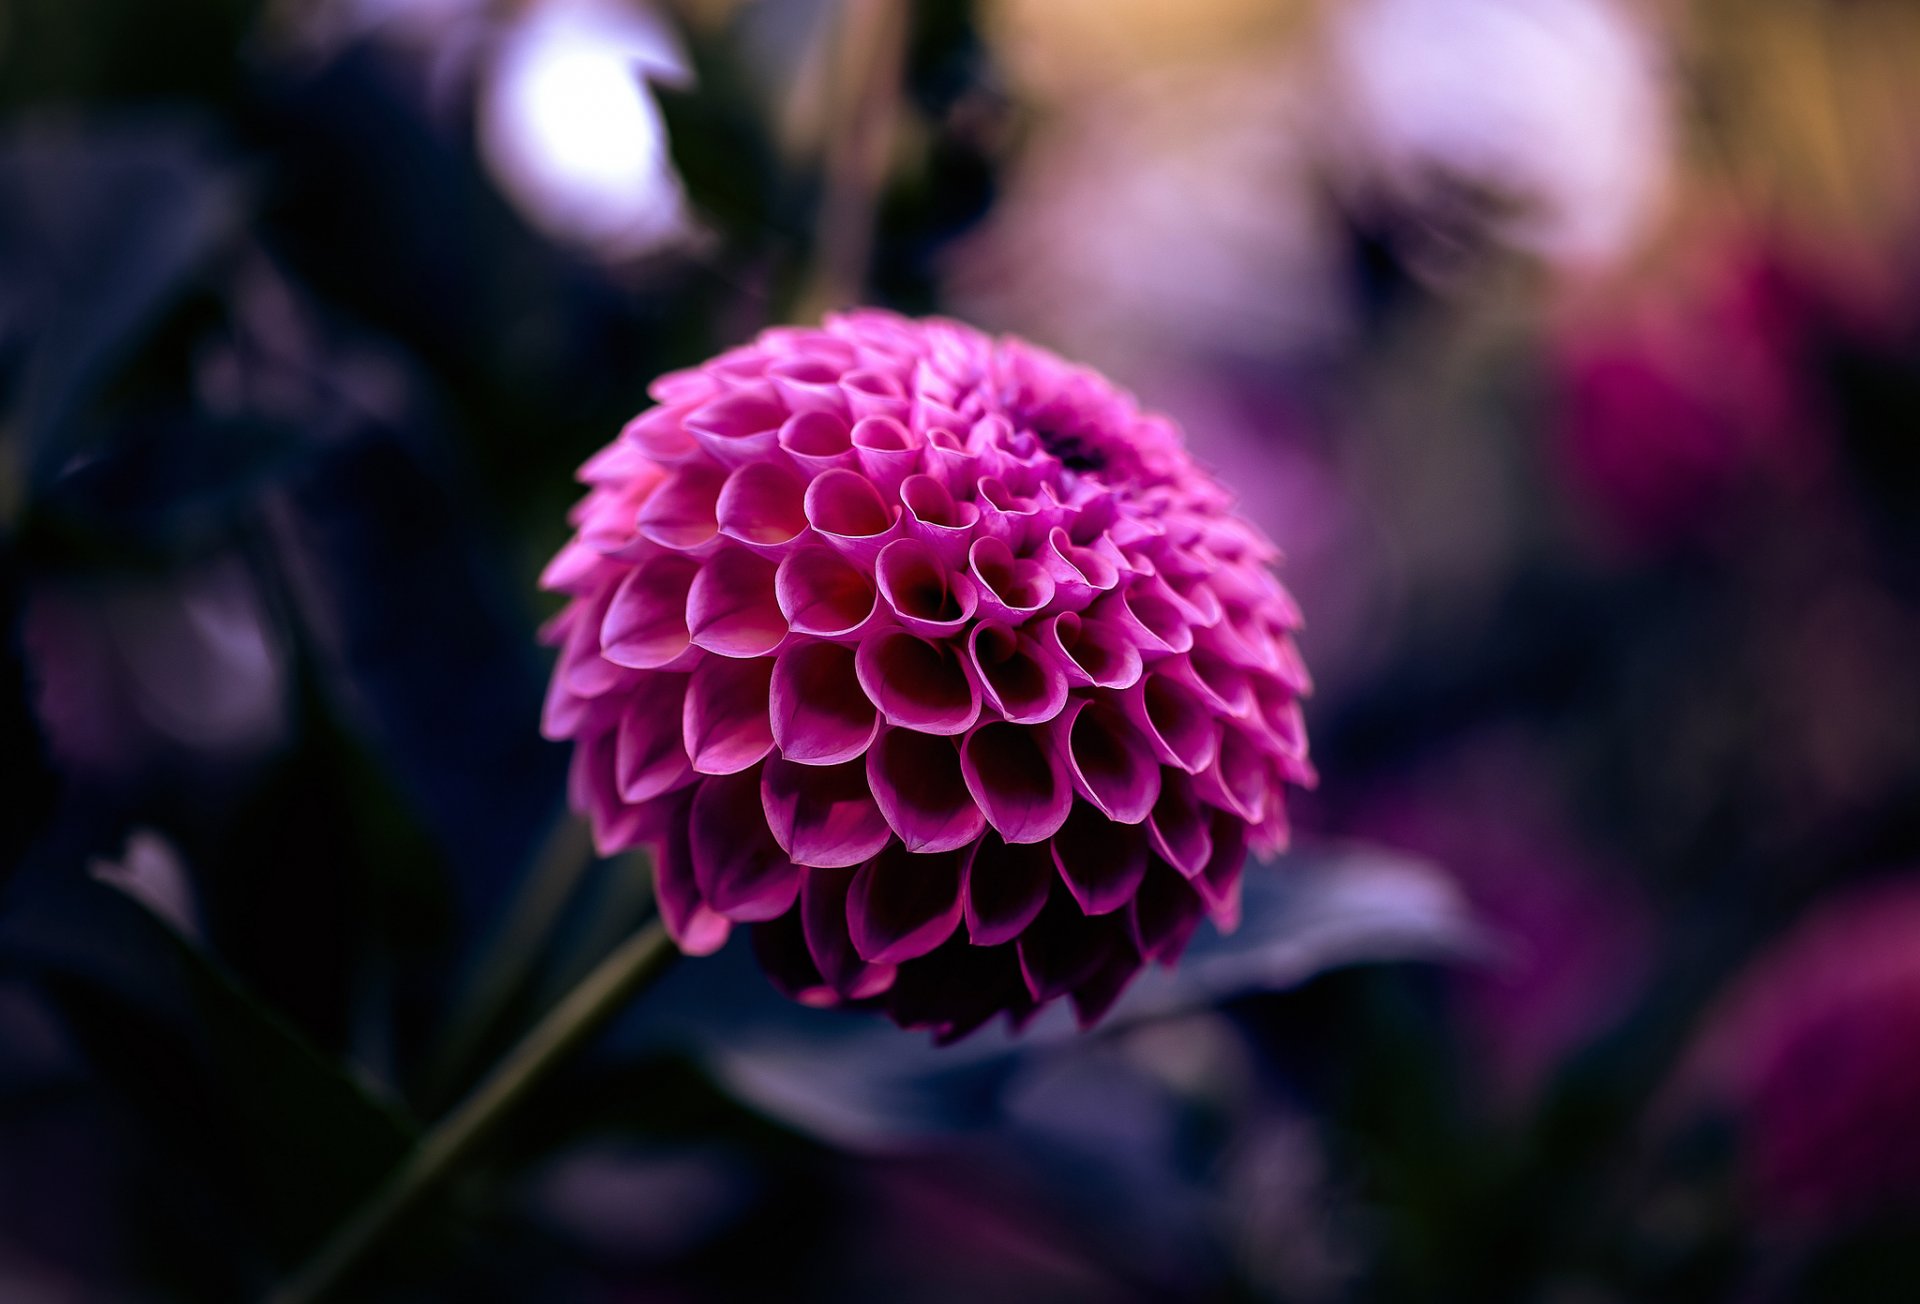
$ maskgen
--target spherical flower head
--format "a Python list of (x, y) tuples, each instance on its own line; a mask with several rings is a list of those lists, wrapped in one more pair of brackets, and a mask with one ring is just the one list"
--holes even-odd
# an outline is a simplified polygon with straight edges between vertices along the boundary
[(1312, 782), (1299, 703), (1310, 684), (1292, 637), (1300, 614), (1272, 571), (1274, 547), (1230, 510), (1231, 495), (1190, 461), (1177, 428), (1095, 374), (1016, 339), (993, 339), (958, 323), (859, 310), (812, 329), (780, 329), (651, 387), (656, 402), (581, 471), (589, 492), (542, 583), (570, 599), (545, 633), (560, 650), (543, 722), (549, 737), (574, 740), (571, 792), (605, 854), (640, 845), (655, 851), (660, 911), (683, 951), (707, 954), (745, 923), (774, 982), (806, 1004), (876, 1004), (902, 1025), (954, 1039), (1005, 1011), (1017, 1025), (1046, 1003), (1068, 995), (1084, 1024), (1099, 1018), (1147, 961), (1174, 962), (1203, 915), (1231, 928), (1247, 849), (1277, 849), (1287, 838), (1283, 785)]
[(1920, 1098), (1920, 879), (1908, 878), (1855, 891), (1822, 909), (1758, 959), (1717, 1008), (1687, 1070), (1688, 1093), (1730, 1111), (1738, 1125), (1746, 1178), (1759, 1210), (1777, 1220), (1821, 1224), (1897, 1209), (1920, 1212), (1920, 1142), (1912, 1123)]

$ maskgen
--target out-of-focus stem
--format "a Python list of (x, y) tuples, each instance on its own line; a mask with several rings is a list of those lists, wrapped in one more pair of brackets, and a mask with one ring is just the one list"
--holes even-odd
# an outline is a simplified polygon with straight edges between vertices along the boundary
[(593, 1038), (642, 988), (659, 975), (676, 952), (662, 924), (656, 919), (635, 933), (588, 974), (497, 1066), (461, 1104), (426, 1134), (377, 1192), (334, 1232), (316, 1254), (269, 1297), (269, 1304), (315, 1304), (338, 1290), (373, 1250), (457, 1168), (481, 1147), (497, 1127), (547, 1075)]
[(809, 321), (828, 309), (852, 304), (863, 297), (873, 243), (877, 206), (893, 148), (911, 6), (898, 0), (842, 0), (831, 68), (832, 105), (826, 138), (824, 187), (817, 221), (814, 257), (804, 292), (799, 297), (796, 316)]

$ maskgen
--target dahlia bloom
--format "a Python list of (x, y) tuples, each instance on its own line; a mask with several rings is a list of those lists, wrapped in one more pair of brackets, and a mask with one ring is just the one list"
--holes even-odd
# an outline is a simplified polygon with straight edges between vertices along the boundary
[(1686, 1095), (1715, 1102), (1737, 1119), (1747, 1179), (1762, 1211), (1782, 1219), (1817, 1223), (1863, 1216), (1894, 1207), (1920, 1210), (1920, 1138), (1912, 1124), (1920, 1098), (1920, 879), (1910, 877), (1853, 891), (1826, 906), (1759, 958), (1718, 1007), (1685, 1075)]
[(1276, 550), (1229, 509), (1230, 495), (1188, 459), (1178, 429), (1096, 375), (1016, 339), (994, 340), (960, 324), (860, 310), (811, 329), (780, 329), (651, 387), (656, 402), (581, 471), (589, 492), (542, 584), (570, 599), (545, 634), (560, 650), (543, 721), (546, 735), (575, 742), (570, 788), (605, 854), (644, 844), (655, 851), (659, 908), (682, 951), (708, 954), (746, 923), (770, 977), (803, 1003), (878, 1005), (899, 1023), (951, 1040), (1005, 1011), (1018, 1024), (1052, 999), (1069, 995), (1083, 1024), (1097, 1019), (1147, 961), (1174, 962), (1203, 915), (1231, 928), (1246, 851), (1285, 843), (1283, 784), (1312, 782), (1298, 700), (1310, 684), (1292, 638), (1300, 615), (1270, 568)]

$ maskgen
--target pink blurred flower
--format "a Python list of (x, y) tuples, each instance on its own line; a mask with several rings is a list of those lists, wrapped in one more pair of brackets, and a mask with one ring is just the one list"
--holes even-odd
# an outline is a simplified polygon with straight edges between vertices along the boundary
[(782, 329), (651, 387), (657, 402), (581, 472), (591, 489), (544, 584), (571, 597), (547, 633), (561, 650), (544, 721), (549, 736), (574, 740), (573, 794), (604, 850), (655, 847), (662, 914), (684, 951), (717, 949), (735, 923), (753, 923), (763, 962), (783, 988), (807, 1003), (873, 1002), (902, 1024), (957, 1037), (1006, 1010), (1018, 1021), (1063, 994), (1090, 1023), (1149, 959), (1172, 963), (1203, 914), (1231, 927), (1245, 849), (1285, 842), (1284, 784), (1312, 781), (1298, 701), (1309, 681), (1292, 639), (1299, 613), (1271, 571), (1273, 547), (1229, 510), (1231, 495), (1190, 463), (1177, 429), (1098, 376), (1015, 339), (995, 340), (955, 323), (858, 311), (814, 329)]
[(1920, 1206), (1920, 1137), (1911, 1125), (1920, 1101), (1920, 879), (1910, 877), (1853, 891), (1820, 910), (1755, 961), (1712, 1016), (1686, 1077), (1693, 1098), (1703, 1095), (1734, 1111), (1748, 1179), (1764, 1210), (1789, 1220), (1819, 1222), (1862, 1215), (1894, 1205)]
[(1583, 317), (1563, 333), (1556, 358), (1565, 465), (1578, 490), (1600, 510), (1609, 526), (1628, 542), (1645, 545), (1679, 541), (1710, 528), (1744, 485), (1765, 481), (1790, 488), (1817, 478), (1825, 463), (1832, 420), (1819, 394), (1812, 353), (1824, 310), (1823, 291), (1782, 252), (1755, 241), (1735, 238), (1704, 246), (1597, 317)]

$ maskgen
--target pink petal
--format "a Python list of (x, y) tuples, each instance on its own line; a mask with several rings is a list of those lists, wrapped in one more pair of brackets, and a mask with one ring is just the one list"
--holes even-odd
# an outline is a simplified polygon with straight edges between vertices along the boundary
[(1003, 539), (989, 537), (974, 541), (969, 554), (969, 573), (981, 590), (981, 605), (993, 615), (1017, 623), (1046, 607), (1055, 595), (1054, 578), (1036, 561), (1016, 557)]
[(832, 469), (819, 474), (808, 488), (803, 501), (808, 522), (831, 544), (850, 555), (863, 558), (874, 556), (897, 532), (899, 524), (895, 510), (888, 507), (877, 488), (862, 475), (846, 469)]
[(1054, 893), (1031, 925), (1021, 934), (1016, 944), (1023, 979), (1033, 1000), (1043, 1003), (1067, 992), (1093, 976), (1119, 946), (1130, 948), (1130, 941), (1113, 917), (1088, 918), (1060, 893)]
[(789, 630), (775, 591), (776, 565), (742, 548), (730, 547), (714, 555), (703, 567), (688, 591), (686, 611), (693, 644), (724, 657), (745, 658), (764, 656), (780, 644)]
[(780, 654), (774, 665), (770, 688), (773, 738), (785, 759), (809, 765), (830, 765), (858, 757), (868, 748), (878, 729), (878, 711), (861, 688), (854, 651), (842, 645), (816, 642), (796, 644)]
[(1073, 804), (1073, 785), (1059, 757), (1039, 730), (1002, 721), (979, 724), (965, 739), (961, 753), (962, 772), (968, 788), (990, 824), (1007, 843), (1038, 843), (1054, 835), (1066, 821)]
[(709, 907), (697, 881), (692, 860), (687, 802), (678, 807), (680, 817), (668, 822), (668, 830), (655, 862), (656, 895), (663, 923), (681, 951), (694, 957), (718, 951), (728, 938), (731, 926), (726, 918)]
[(767, 823), (776, 841), (795, 864), (817, 867), (844, 867), (858, 864), (877, 854), (892, 836), (868, 785), (864, 763), (855, 762), (833, 767), (803, 766), (772, 757), (763, 769), (762, 800)]
[(901, 482), (920, 469), (925, 440), (923, 436), (897, 419), (885, 416), (871, 416), (857, 422), (850, 437), (865, 475), (885, 493), (895, 492)]
[(961, 893), (964, 857), (957, 849), (931, 854), (911, 854), (895, 843), (857, 870), (846, 899), (850, 937), (858, 954), (869, 963), (896, 964), (928, 953), (955, 932), (962, 914)]
[(1055, 718), (1064, 706), (1068, 695), (1067, 677), (1061, 666), (1062, 657), (1047, 653), (1041, 645), (997, 622), (981, 622), (969, 634), (969, 654), (986, 701), (1005, 718), (1014, 723), (1041, 723)]
[(1059, 664), (1071, 684), (1116, 689), (1130, 687), (1142, 674), (1142, 661), (1137, 644), (1123, 629), (1104, 621), (1071, 613), (1063, 613), (1038, 627), (1042, 645), (1057, 654)]
[(1192, 778), (1182, 770), (1167, 767), (1162, 773), (1162, 790), (1148, 821), (1148, 831), (1154, 851), (1184, 876), (1192, 878), (1203, 870), (1211, 855), (1210, 810), (1199, 801)]
[(704, 780), (694, 796), (689, 824), (692, 866), (698, 887), (713, 910), (738, 923), (771, 919), (791, 908), (798, 893), (802, 872), (792, 864), (768, 830), (761, 801), (759, 772), (750, 770)]
[(1192, 626), (1161, 579), (1147, 577), (1104, 599), (1093, 609), (1103, 617), (1116, 620), (1129, 630), (1141, 646), (1178, 653), (1187, 651), (1193, 644)]
[(719, 531), (746, 544), (771, 547), (787, 544), (808, 528), (803, 502), (806, 485), (797, 473), (775, 462), (756, 462), (735, 470), (726, 480), (715, 506)]
[(688, 413), (684, 421), (685, 427), (709, 454), (728, 466), (738, 466), (764, 458), (775, 447), (778, 431), (790, 414), (770, 385), (756, 385), (735, 391), (701, 406)]
[(1248, 845), (1248, 826), (1226, 811), (1215, 811), (1212, 823), (1213, 854), (1202, 873), (1191, 880), (1205, 901), (1209, 914), (1222, 932), (1230, 932), (1237, 926), (1240, 918), (1241, 887)]
[(790, 553), (779, 565), (774, 584), (778, 606), (796, 632), (832, 639), (854, 634), (871, 619), (878, 602), (877, 588), (860, 568), (834, 552), (815, 547)]
[(866, 761), (869, 786), (886, 820), (912, 853), (955, 850), (974, 840), (986, 826), (985, 818), (969, 794), (956, 747), (949, 739), (903, 729), (886, 729), (868, 751)]
[(1064, 755), (1078, 791), (1115, 822), (1137, 824), (1147, 817), (1160, 793), (1160, 771), (1145, 740), (1117, 709), (1103, 702), (1083, 699), (1071, 701), (1054, 723), (1057, 746)]
[(897, 967), (891, 964), (869, 964), (855, 948), (850, 934), (848, 897), (856, 874), (852, 869), (810, 869), (802, 889), (800, 914), (807, 948), (824, 982), (847, 1000), (866, 1000), (885, 992), (895, 981)]
[(929, 734), (960, 734), (972, 726), (980, 714), (980, 691), (959, 652), (948, 643), (931, 643), (902, 630), (890, 630), (877, 633), (861, 644), (855, 659), (859, 685), (890, 723)]
[(849, 469), (858, 463), (850, 442), (850, 423), (842, 416), (820, 411), (797, 412), (783, 427), (778, 436), (778, 444), (808, 474), (815, 475), (834, 469)]
[(1196, 790), (1204, 800), (1231, 811), (1249, 823), (1257, 823), (1263, 817), (1268, 796), (1269, 772), (1267, 761), (1256, 744), (1238, 727), (1223, 728), (1217, 755), (1212, 764), (1196, 775)]
[(712, 541), (718, 533), (717, 504), (726, 473), (719, 467), (703, 461), (680, 465), (643, 503), (636, 519), (639, 532), (647, 539), (661, 546), (678, 551), (692, 551)]
[(1217, 751), (1220, 731), (1213, 713), (1198, 692), (1174, 676), (1151, 670), (1122, 699), (1129, 717), (1149, 743), (1157, 759), (1195, 774), (1211, 763)]
[(952, 572), (930, 545), (916, 539), (901, 539), (888, 544), (880, 553), (875, 571), (881, 596), (903, 625), (922, 633), (941, 636), (959, 632), (974, 615), (978, 604), (978, 589), (968, 577)]
[(644, 561), (623, 579), (615, 590), (599, 632), (600, 648), (606, 659), (618, 665), (643, 669), (665, 666), (686, 652), (689, 645), (687, 616), (689, 592), (701, 570), (698, 563), (688, 558), (663, 554)]
[(1149, 852), (1147, 836), (1140, 825), (1116, 824), (1090, 805), (1077, 802), (1058, 837), (1052, 843), (1053, 854), (1065, 884), (1086, 915), (1104, 915), (1119, 909), (1131, 899), (1145, 874)]
[(957, 565), (965, 555), (972, 527), (978, 516), (978, 510), (970, 503), (957, 503), (943, 482), (930, 475), (918, 474), (907, 478), (901, 485), (900, 497), (906, 510), (905, 524), (910, 536), (928, 543), (947, 565)]
[(1205, 902), (1186, 878), (1156, 858), (1151, 862), (1130, 909), (1129, 920), (1133, 938), (1143, 958), (1171, 963), (1185, 947), (1204, 912)]
[(616, 781), (622, 798), (631, 802), (647, 801), (690, 780), (694, 772), (683, 744), (681, 724), (689, 676), (662, 672), (646, 675), (620, 716), (616, 752)]
[(764, 659), (736, 660), (723, 657), (707, 657), (693, 673), (686, 696), (682, 715), (684, 746), (694, 768), (704, 774), (719, 775), (734, 774), (755, 764), (772, 749), (774, 740), (769, 720), (768, 699), (773, 663)]
[(1050, 847), (1043, 843), (1009, 845), (990, 830), (971, 849), (967, 873), (964, 915), (972, 942), (980, 946), (1000, 945), (1017, 937), (1033, 920), (1045, 904), (1058, 871)]

